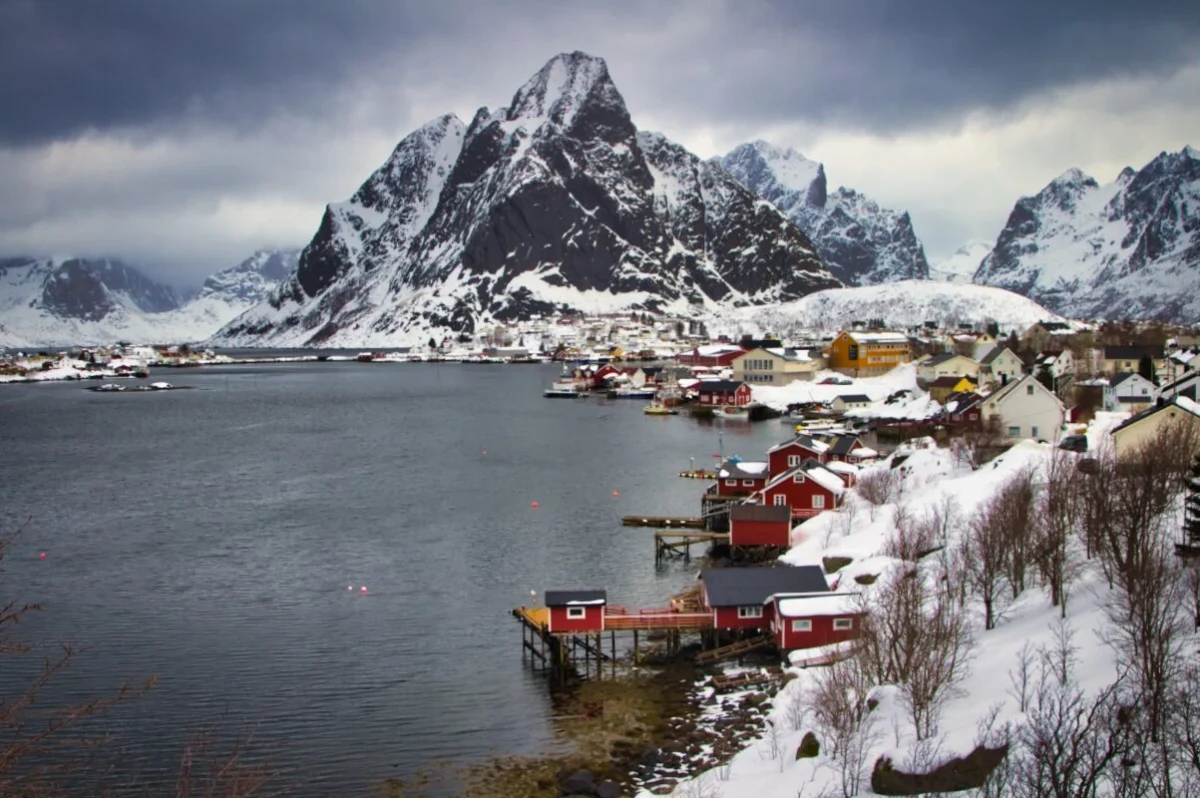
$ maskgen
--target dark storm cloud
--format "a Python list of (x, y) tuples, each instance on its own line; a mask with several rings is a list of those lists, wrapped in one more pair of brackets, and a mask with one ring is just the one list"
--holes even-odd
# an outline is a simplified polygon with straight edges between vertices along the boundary
[[(623, 92), (680, 120), (735, 114), (745, 122), (828, 121), (879, 131), (935, 124), (971, 108), (1005, 109), (1038, 90), (1125, 74), (1166, 74), (1197, 54), (1200, 4), (1151, 0), (1131, 3), (894, 1), (625, 3), (591, 4), (527, 0), (407, 2), (354, 0), (0, 0), (0, 144), (27, 145), (74, 136), (86, 130), (129, 130), (188, 122), (219, 126), (253, 125), (273, 113), (316, 118), (337, 113), (344, 93), (405, 85), (445, 94), (448, 111), (458, 98), (505, 91), (556, 51), (579, 47), (607, 57)], [(508, 95), (483, 98), (494, 105)]]

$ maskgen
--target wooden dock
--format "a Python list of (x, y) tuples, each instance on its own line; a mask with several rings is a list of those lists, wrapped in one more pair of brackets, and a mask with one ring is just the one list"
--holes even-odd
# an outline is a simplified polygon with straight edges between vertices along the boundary
[(713, 480), (718, 479), (718, 474), (715, 470), (699, 469), (680, 472), (678, 477), (690, 479)]
[(781, 681), (783, 676), (782, 671), (777, 668), (765, 671), (753, 672), (729, 676), (718, 674), (712, 677), (711, 684), (717, 692), (722, 692), (753, 687), (761, 687), (771, 685)]
[(773, 642), (769, 635), (762, 635), (741, 640), (728, 645), (700, 652), (696, 657), (697, 664), (710, 664), (736, 657), (771, 646)]
[(693, 545), (706, 543), (711, 545), (728, 542), (729, 536), (725, 533), (701, 532), (672, 532), (658, 531), (654, 533), (655, 543), (655, 562), (659, 565), (663, 560), (675, 558), (690, 561), (691, 549)]
[(661, 528), (681, 528), (704, 529), (705, 523), (703, 518), (685, 517), (628, 516), (624, 516), (622, 520), (622, 526)]

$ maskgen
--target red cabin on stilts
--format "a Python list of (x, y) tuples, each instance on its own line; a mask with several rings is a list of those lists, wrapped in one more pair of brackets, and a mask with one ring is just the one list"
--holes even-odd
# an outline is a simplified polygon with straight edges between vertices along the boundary
[(549, 613), (548, 631), (554, 633), (572, 632), (583, 633), (592, 633), (605, 631), (606, 590), (547, 590), (545, 594), (545, 603)]

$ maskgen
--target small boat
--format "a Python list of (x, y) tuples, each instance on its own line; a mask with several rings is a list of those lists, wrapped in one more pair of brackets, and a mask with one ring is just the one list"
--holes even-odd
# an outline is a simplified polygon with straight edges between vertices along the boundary
[(721, 407), (717, 407), (712, 410), (714, 417), (719, 418), (741, 420), (748, 420), (749, 416), (747, 408), (728, 405)]
[(551, 387), (543, 392), (544, 398), (557, 398), (576, 399), (584, 395), (572, 387), (568, 388), (560, 387)]
[(643, 413), (647, 415), (659, 416), (678, 415), (678, 410), (667, 406), (658, 401), (655, 401), (643, 408)]
[(624, 399), (653, 399), (657, 393), (656, 389), (650, 388), (619, 388), (609, 394), (613, 397), (611, 398)]

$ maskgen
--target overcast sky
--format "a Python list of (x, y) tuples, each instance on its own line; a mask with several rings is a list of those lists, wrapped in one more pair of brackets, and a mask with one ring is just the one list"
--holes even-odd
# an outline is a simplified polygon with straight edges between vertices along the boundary
[(554, 53), (579, 49), (604, 57), (639, 129), (659, 130), (703, 156), (721, 154), (744, 140), (762, 138), (824, 162), (829, 181), (861, 190), (885, 205), (909, 210), (932, 262), (948, 255), (967, 239), (995, 237), (1014, 202), (1075, 165), (1106, 183), (1125, 165), (1141, 166), (1160, 152), (1200, 144), (1200, 4), (1180, 2), (888, 0), (646, 2), (541, 0), (279, 0), (0, 0), (0, 254), (110, 254), (125, 257), (157, 277), (190, 284), (262, 247), (301, 246), (312, 236), (325, 203), (346, 199), (411, 129), (449, 110), (467, 122), (478, 106), (498, 107)]

